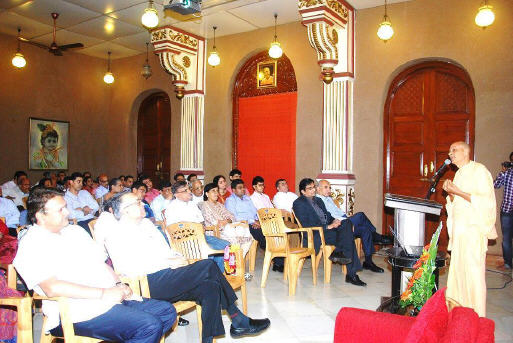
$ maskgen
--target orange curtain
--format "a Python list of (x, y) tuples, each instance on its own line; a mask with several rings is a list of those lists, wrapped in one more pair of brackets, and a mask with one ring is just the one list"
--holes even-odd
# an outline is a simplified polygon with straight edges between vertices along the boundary
[(265, 179), (266, 188), (265, 192), (272, 199), (276, 191), (274, 184), (279, 177), (287, 180), (291, 192), (295, 190), (296, 124), (297, 92), (244, 98), (239, 98), (239, 104), (238, 151), (238, 167), (243, 173), (243, 178), (248, 189), (253, 192), (251, 183), (254, 176), (259, 175)]

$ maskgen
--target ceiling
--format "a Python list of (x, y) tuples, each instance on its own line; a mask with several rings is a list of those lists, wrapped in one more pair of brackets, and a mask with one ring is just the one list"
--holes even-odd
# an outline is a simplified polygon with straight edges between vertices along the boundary
[[(149, 39), (149, 32), (140, 24), (140, 18), (148, 4), (148, 0), (0, 0), (0, 33), (17, 36), (17, 28), (21, 27), (23, 37), (42, 44), (50, 45), (52, 41), (52, 29), (53, 21), (49, 13), (56, 12), (60, 14), (57, 23), (57, 44), (83, 43), (84, 47), (73, 51), (100, 58), (107, 58), (107, 51), (112, 51), (112, 59), (124, 58), (145, 52), (145, 44)], [(193, 18), (183, 21), (184, 17), (180, 18), (163, 13), (163, 4), (170, 0), (155, 0), (155, 6), (160, 16), (159, 25), (169, 24), (193, 33), (210, 38), (212, 34), (212, 26), (217, 26), (216, 36), (221, 36), (250, 31), (274, 25), (273, 13), (278, 13), (278, 25), (301, 20), (297, 8), (297, 0), (202, 0), (202, 17)], [(385, 0), (347, 0), (357, 9), (382, 6)], [(400, 2), (412, 0), (389, 0), (388, 2)]]

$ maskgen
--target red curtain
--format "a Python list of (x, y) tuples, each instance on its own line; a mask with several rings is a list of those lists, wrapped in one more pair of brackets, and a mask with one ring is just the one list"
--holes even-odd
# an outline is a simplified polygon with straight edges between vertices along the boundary
[(259, 175), (265, 179), (266, 188), (265, 192), (272, 199), (276, 191), (274, 184), (279, 177), (287, 180), (290, 190), (294, 191), (295, 178), (296, 126), (297, 92), (244, 98), (239, 98), (239, 121), (237, 150), (238, 148), (238, 167), (243, 173), (243, 178), (248, 189), (252, 192), (251, 182), (254, 176)]

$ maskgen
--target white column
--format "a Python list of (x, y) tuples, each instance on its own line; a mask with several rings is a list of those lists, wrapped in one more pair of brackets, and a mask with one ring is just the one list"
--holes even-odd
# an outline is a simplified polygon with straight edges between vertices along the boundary
[(196, 171), (201, 172), (203, 171), (203, 136), (204, 114), (204, 95), (193, 94), (195, 95), (187, 95), (182, 99), (181, 134), (180, 170), (184, 172), (192, 172)]

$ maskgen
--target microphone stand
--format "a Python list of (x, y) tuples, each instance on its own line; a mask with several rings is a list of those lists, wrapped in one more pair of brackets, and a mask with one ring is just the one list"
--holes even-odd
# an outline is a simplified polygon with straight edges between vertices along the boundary
[[(444, 172), (441, 172), (437, 174), (439, 175), (435, 175), (435, 177), (433, 177), (431, 181), (432, 181), (427, 194), (425, 198), (426, 200), (430, 200), (429, 199), (434, 192), (435, 194), (436, 188), (436, 187), (443, 173)], [(445, 172), (445, 167), (444, 170)]]

